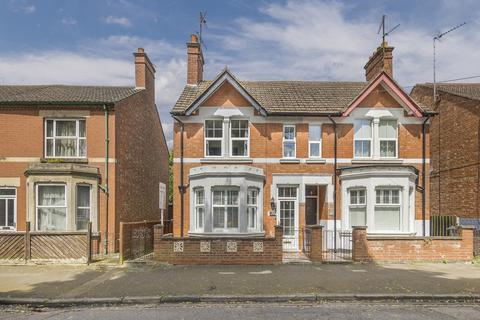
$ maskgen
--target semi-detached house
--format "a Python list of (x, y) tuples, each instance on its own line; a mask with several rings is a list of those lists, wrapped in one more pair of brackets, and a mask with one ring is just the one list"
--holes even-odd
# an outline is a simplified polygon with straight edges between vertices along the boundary
[(366, 82), (302, 81), (246, 81), (236, 78), (230, 70), (224, 69), (212, 80), (203, 80), (204, 57), (197, 37), (193, 34), (188, 45), (188, 71), (187, 84), (171, 112), (175, 119), (174, 132), (174, 236), (195, 237), (213, 237), (273, 235), (275, 224), (283, 225), (284, 251), (298, 251), (302, 249), (301, 230), (307, 225), (321, 224), (328, 229), (351, 230), (352, 226), (367, 226), (367, 233), (391, 235), (428, 235), (429, 229), (429, 148), (429, 118), (432, 114), (427, 108), (418, 104), (393, 79), (393, 48), (384, 43), (374, 52), (365, 66)]

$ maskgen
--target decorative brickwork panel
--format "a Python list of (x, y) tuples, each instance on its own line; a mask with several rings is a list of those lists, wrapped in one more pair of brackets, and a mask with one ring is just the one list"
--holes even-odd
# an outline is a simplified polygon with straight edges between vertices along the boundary
[(263, 252), (264, 249), (263, 242), (253, 242), (253, 252)]
[(173, 251), (178, 253), (179, 252), (184, 252), (184, 242), (182, 241), (177, 241), (173, 243)]
[(205, 253), (209, 253), (211, 250), (211, 246), (209, 241), (201, 241), (200, 244), (200, 252)]
[(237, 252), (237, 243), (234, 241), (227, 241), (226, 246), (226, 251), (229, 252)]

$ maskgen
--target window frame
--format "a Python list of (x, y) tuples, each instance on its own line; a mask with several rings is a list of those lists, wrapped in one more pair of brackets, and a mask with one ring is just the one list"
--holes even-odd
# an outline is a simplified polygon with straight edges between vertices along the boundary
[(60, 231), (61, 232), (68, 230), (68, 216), (69, 218), (68, 205), (67, 184), (61, 183), (37, 183), (35, 186), (35, 200), (36, 228), (34, 228), (38, 231), (43, 231), (48, 232), (52, 230), (40, 230), (38, 220), (39, 222), (39, 195), (38, 190), (40, 186), (63, 186), (65, 191), (65, 206), (40, 206), (40, 208), (65, 208), (66, 215), (65, 216), (65, 229), (63, 230), (53, 230), (52, 232)]
[[(354, 227), (352, 225), (350, 209), (355, 208), (353, 209), (362, 208), (365, 210), (365, 227), (367, 224), (367, 194), (367, 188), (365, 187), (354, 187), (348, 189), (348, 227), (350, 228)], [(364, 193), (364, 202), (362, 203), (352, 203), (352, 198), (351, 193), (352, 191), (356, 192), (361, 191), (365, 192)], [(357, 194), (357, 200), (361, 198)]]
[[(378, 134), (378, 138), (379, 158), (384, 159), (394, 159), (398, 158), (398, 136), (399, 132), (398, 128), (399, 124), (397, 119), (391, 118), (381, 118), (379, 119), (378, 130), (379, 130)], [(394, 121), (395, 123), (396, 137), (394, 138), (381, 138), (380, 136), (380, 132), (381, 122), (384, 121)], [(395, 141), (395, 156), (391, 157), (386, 156), (382, 156), (381, 151), (381, 142), (383, 141)]]
[[(282, 134), (282, 158), (287, 159), (295, 159), (296, 157), (296, 125), (294, 124), (285, 124), (283, 125)], [(294, 155), (291, 157), (286, 157), (285, 154), (285, 143), (292, 143), (293, 141), (294, 149)], [(293, 127), (294, 131), (294, 138), (292, 139), (285, 139), (285, 129), (289, 127)]]
[[(13, 190), (15, 191), (15, 195), (0, 195), (0, 199), (4, 199), (7, 201), (6, 204), (6, 208), (5, 225), (0, 225), (0, 232), (3, 231), (15, 231), (17, 228), (17, 201), (18, 191), (16, 187), (1, 186), (0, 190)], [(8, 223), (8, 200), (13, 200), (14, 204), (13, 221), (14, 224), (12, 228), (7, 225)]]
[[(75, 230), (78, 231), (85, 231), (88, 229), (78, 229), (77, 216), (78, 218), (78, 210), (81, 209), (83, 210), (88, 209), (89, 214), (88, 215), (88, 222), (92, 222), (92, 186), (89, 184), (81, 183), (79, 183), (75, 185), (75, 201), (76, 199), (75, 208)], [(78, 188), (81, 187), (88, 187), (89, 189), (89, 207), (79, 207), (78, 202)], [(68, 209), (67, 210), (67, 216), (68, 214)], [(67, 208), (68, 208), (68, 204), (67, 203)]]
[[(250, 156), (250, 121), (247, 119), (239, 118), (229, 119), (229, 156), (235, 158), (245, 158)], [(247, 137), (235, 137), (235, 139), (232, 135), (232, 121), (246, 121), (247, 123)], [(233, 155), (233, 141), (246, 141), (247, 143), (247, 151), (246, 155)]]
[[(224, 119), (216, 118), (213, 118), (209, 119), (205, 119), (204, 122), (204, 156), (207, 158), (219, 158), (223, 157), (224, 149), (225, 134), (224, 125)], [(221, 138), (215, 137), (207, 137), (207, 122), (210, 121), (220, 121), (221, 123), (221, 128), (222, 136)], [(220, 155), (208, 155), (207, 142), (208, 141), (220, 141)]]
[[(322, 124), (318, 123), (312, 123), (308, 125), (308, 154), (309, 158), (315, 159), (319, 159), (322, 158)], [(310, 127), (313, 126), (318, 126), (320, 129), (320, 140), (311, 140), (310, 137)], [(312, 156), (311, 151), (311, 144), (314, 143), (315, 143), (319, 145), (319, 155), (317, 156)]]
[[(205, 228), (205, 214), (206, 216), (205, 209), (206, 205), (205, 204), (205, 189), (202, 187), (197, 187), (193, 189), (194, 195), (194, 202), (193, 200), (194, 208), (194, 213), (195, 215), (194, 219), (195, 223), (194, 224), (194, 230), (198, 232), (203, 232)], [(199, 225), (199, 221), (198, 217), (199, 215), (197, 210), (201, 208), (203, 208), (203, 213), (202, 224), (201, 228)], [(204, 192), (203, 193), (203, 203), (201, 204), (197, 202), (198, 198), (197, 197), (197, 192), (199, 192), (200, 191)]]
[[(398, 232), (402, 230), (402, 219), (403, 215), (402, 202), (402, 187), (396, 186), (379, 186), (374, 189), (375, 193), (375, 198), (373, 214), (373, 219), (374, 227), (375, 231), (386, 232)], [(399, 210), (399, 229), (383, 229), (377, 228), (375, 221), (376, 215), (376, 211), (377, 207), (398, 208)], [(378, 203), (377, 200), (377, 191), (385, 191), (387, 190), (391, 191), (396, 189), (398, 192), (398, 203), (382, 203), (384, 202)], [(393, 195), (390, 194), (389, 198), (393, 199)], [(383, 194), (380, 198), (383, 199)]]
[[(240, 231), (240, 201), (241, 203), (240, 194), (240, 190), (238, 187), (226, 186), (217, 186), (212, 188), (211, 193), (211, 199), (212, 203), (211, 207), (212, 217), (212, 231), (220, 233), (236, 233)], [(220, 205), (214, 203), (214, 197), (215, 191), (222, 191), (226, 192), (231, 191), (237, 191), (237, 205), (229, 205), (227, 203)], [(228, 223), (228, 207), (237, 208), (237, 228), (231, 228), (227, 227)], [(214, 213), (216, 207), (223, 208), (224, 214), (224, 224), (223, 228), (216, 228), (214, 222), (215, 218)]]
[[(44, 119), (44, 154), (45, 158), (62, 159), (83, 159), (87, 158), (88, 150), (87, 133), (87, 129), (86, 118), (55, 118), (49, 117)], [(76, 156), (56, 156), (56, 139), (76, 139), (77, 144), (76, 149)], [(68, 121), (72, 122), (75, 121), (76, 131), (76, 136), (56, 136), (56, 125), (57, 121)], [(49, 156), (47, 152), (47, 143), (48, 139), (53, 141), (52, 148), (53, 155)], [(80, 137), (80, 121), (84, 121), (85, 125), (85, 137)], [(48, 131), (48, 121), (53, 121), (53, 126), (52, 131), (53, 137), (47, 137)], [(85, 140), (85, 155), (81, 156), (80, 153), (80, 140)]]
[[(356, 159), (371, 159), (373, 156), (373, 152), (374, 136), (374, 132), (373, 119), (363, 118), (357, 118), (359, 119), (354, 119), (354, 123), (353, 124), (354, 128), (353, 139), (353, 158)], [(355, 128), (355, 122), (359, 122), (357, 121), (369, 121), (370, 123), (371, 137), (369, 138), (356, 139)], [(360, 156), (360, 157), (356, 155), (356, 141), (370, 141), (370, 156)]]
[[(246, 204), (247, 212), (247, 230), (250, 231), (257, 231), (259, 228), (258, 223), (259, 201), (260, 192), (259, 188), (255, 187), (248, 187), (247, 190)], [(254, 217), (253, 222), (254, 220), (254, 226), (250, 228), (249, 221), (249, 209), (254, 209)], [(248, 192), (253, 191), (256, 193), (255, 199), (255, 203), (252, 204), (248, 202), (249, 197)]]

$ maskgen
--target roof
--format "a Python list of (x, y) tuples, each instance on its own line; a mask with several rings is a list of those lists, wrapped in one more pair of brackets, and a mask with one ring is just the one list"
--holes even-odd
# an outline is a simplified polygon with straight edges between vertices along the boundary
[(144, 90), (131, 87), (101, 86), (81, 86), (59, 85), (5, 85), (0, 87), (0, 104), (28, 104), (32, 105), (39, 104), (80, 104), (84, 105), (93, 104), (109, 104), (117, 102), (126, 98), (138, 92)]
[[(239, 81), (240, 85), (265, 109), (268, 114), (315, 113), (339, 113), (343, 111), (355, 97), (357, 97), (366, 86), (368, 82), (343, 82), (321, 81)], [(182, 115), (209, 87), (214, 81), (203, 81), (197, 85), (187, 85), (184, 89), (172, 110), (172, 114)]]
[[(440, 83), (436, 85), (436, 90), (447, 93), (470, 99), (476, 100), (480, 100), (480, 83)], [(415, 86), (426, 87), (433, 89), (433, 83), (425, 83), (423, 84), (418, 84)]]

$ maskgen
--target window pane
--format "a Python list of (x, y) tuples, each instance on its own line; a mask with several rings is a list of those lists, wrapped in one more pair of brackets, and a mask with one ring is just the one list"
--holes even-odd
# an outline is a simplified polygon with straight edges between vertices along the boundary
[(349, 208), (349, 213), (350, 227), (357, 226), (366, 226), (366, 208), (364, 207), (357, 207), (353, 208)]
[(203, 205), (204, 203), (204, 190), (202, 189), (197, 189), (199, 190), (195, 190), (196, 202), (194, 202), (198, 205)]
[(248, 120), (231, 120), (231, 136), (234, 138), (239, 138), (244, 137), (244, 138), (248, 137)]
[(284, 142), (284, 157), (291, 157), (291, 158), (295, 157), (295, 143), (293, 142)]
[(227, 228), (238, 228), (238, 207), (228, 207), (227, 210)]
[(381, 139), (384, 138), (396, 139), (397, 137), (397, 124), (396, 120), (380, 120), (379, 125), (379, 136)]
[(7, 214), (6, 209), (6, 199), (0, 199), (0, 226), (5, 226), (6, 224), (6, 218)]
[(378, 230), (400, 230), (400, 207), (375, 207), (375, 228)]
[(248, 148), (247, 143), (248, 145), (247, 141), (243, 140), (233, 140), (232, 143), (232, 156), (246, 156), (248, 155), (247, 148)]
[(205, 131), (206, 137), (219, 138), (223, 137), (223, 120), (207, 120), (205, 123)]
[(218, 140), (207, 140), (206, 143), (207, 152), (207, 156), (221, 156), (222, 154), (222, 141)]
[(317, 196), (318, 194), (318, 187), (314, 185), (307, 185), (306, 187), (305, 185), (305, 190), (306, 196)]
[(79, 142), (79, 156), (81, 157), (85, 157), (86, 155), (86, 139), (80, 139)]
[(248, 224), (248, 228), (255, 229), (256, 227), (256, 214), (257, 208), (255, 207), (249, 207), (247, 210)]
[(371, 141), (367, 140), (355, 140), (355, 157), (370, 157), (371, 155)]
[(46, 142), (46, 156), (54, 156), (53, 151), (53, 144), (54, 140), (52, 139), (47, 139)]
[(223, 192), (219, 190), (214, 190), (213, 193), (213, 204), (216, 205), (223, 205), (225, 203), (224, 200), (224, 192)]
[(55, 144), (55, 156), (60, 157), (72, 157), (76, 156), (77, 152), (77, 140), (75, 139), (56, 139)]
[(350, 204), (357, 204), (357, 192), (356, 190), (352, 190), (351, 192), (350, 190)]
[(66, 223), (66, 208), (38, 208), (38, 229), (42, 231), (64, 231)]
[(90, 209), (77, 209), (76, 216), (76, 229), (79, 230), (87, 230), (88, 228), (88, 223), (90, 220)]
[(56, 123), (56, 136), (63, 137), (67, 137), (76, 136), (76, 121), (71, 121), (57, 120)]
[(53, 137), (53, 120), (47, 120), (46, 125), (46, 136), (49, 137)]
[(238, 205), (238, 191), (228, 191), (227, 194), (227, 205)]
[(14, 189), (0, 189), (0, 196), (15, 196), (16, 194), (16, 190)]
[(309, 128), (309, 140), (312, 141), (320, 141), (321, 139), (321, 126), (319, 125), (310, 125)]
[(320, 155), (320, 144), (318, 143), (310, 143), (310, 156), (313, 157), (319, 157)]
[(41, 206), (66, 206), (65, 193), (65, 186), (46, 186), (38, 186), (38, 204)]
[(396, 157), (396, 141), (380, 141), (380, 156), (383, 157)]
[(77, 207), (90, 207), (90, 186), (85, 185), (78, 185), (77, 188)]
[(257, 200), (258, 192), (256, 189), (248, 189), (247, 196), (247, 204), (250, 205), (255, 205), (257, 204)]
[(291, 140), (295, 139), (295, 127), (293, 126), (285, 126), (284, 129), (284, 139), (287, 140)]
[(86, 137), (86, 131), (85, 124), (86, 124), (85, 120), (79, 120), (79, 137)]
[[(295, 198), (296, 196), (296, 187), (280, 187), (278, 190), (279, 194), (279, 197), (290, 197)], [(289, 203), (282, 202), (284, 205)]]
[(213, 227), (216, 228), (224, 228), (225, 224), (224, 223), (224, 217), (225, 219), (224, 212), (224, 208), (213, 207)]
[(392, 190), (392, 202), (390, 203), (394, 204), (398, 204), (400, 203), (399, 198), (399, 190)]
[(8, 199), (7, 202), (7, 226), (12, 227), (14, 227), (14, 223), (15, 207), (15, 200), (13, 199)]
[(197, 228), (203, 228), (204, 222), (204, 208), (202, 207), (197, 207), (196, 210), (196, 216)]
[(355, 139), (371, 139), (372, 135), (371, 122), (370, 120), (363, 119), (361, 120), (355, 120), (354, 123), (354, 135)]

